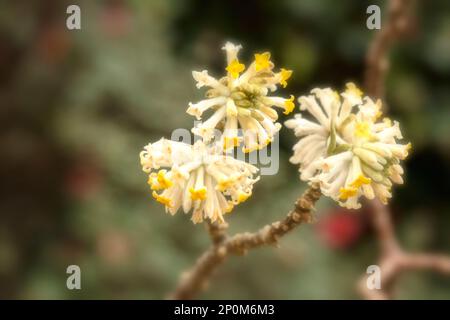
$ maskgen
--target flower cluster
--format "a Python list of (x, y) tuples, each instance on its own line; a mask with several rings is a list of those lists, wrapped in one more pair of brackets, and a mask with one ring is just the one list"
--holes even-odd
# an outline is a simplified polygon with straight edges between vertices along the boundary
[(206, 99), (196, 103), (190, 103), (186, 113), (195, 116), (199, 121), (206, 110), (211, 109), (215, 111), (208, 119), (192, 129), (193, 133), (202, 137), (206, 141), (213, 140), (215, 128), (223, 128), (221, 143), (225, 149), (236, 147), (240, 145), (242, 138), (237, 134), (240, 127), (243, 133), (243, 152), (250, 152), (263, 148), (272, 141), (273, 137), (280, 130), (281, 126), (277, 121), (278, 115), (273, 107), (283, 108), (285, 114), (292, 112), (295, 106), (293, 101), (295, 97), (285, 98), (274, 96), (268, 96), (269, 91), (275, 91), (278, 84), (286, 88), (287, 80), (291, 77), (292, 71), (281, 68), (279, 72), (273, 72), (274, 65), (270, 60), (270, 53), (266, 52), (254, 55), (254, 60), (246, 70), (244, 65), (238, 59), (238, 53), (241, 47), (228, 42), (222, 49), (226, 51), (227, 63), (227, 75), (218, 80), (209, 75), (207, 70), (193, 72), (193, 76), (197, 83), (197, 88), (206, 87), (210, 88), (206, 93)]
[(185, 213), (193, 210), (193, 223), (202, 222), (204, 217), (213, 221), (224, 222), (223, 215), (231, 211), (234, 206), (246, 200), (251, 194), (252, 186), (259, 179), (252, 176), (259, 170), (254, 166), (219, 153), (215, 150), (215, 146), (207, 146), (202, 141), (198, 141), (193, 145), (162, 139), (157, 142), (146, 146), (140, 155), (143, 171), (150, 175), (148, 181), (154, 198), (159, 202), (165, 205), (166, 211), (174, 215), (181, 206)]
[[(228, 150), (243, 145), (242, 151), (249, 152), (261, 149), (268, 145), (282, 126), (277, 122), (278, 115), (274, 107), (282, 108), (287, 115), (294, 110), (294, 97), (286, 98), (267, 95), (277, 89), (278, 84), (285, 87), (293, 71), (282, 69), (274, 73), (274, 65), (270, 60), (270, 52), (254, 54), (254, 60), (247, 69), (238, 59), (238, 53), (241, 47), (228, 42), (223, 48), (227, 58), (226, 75), (219, 79), (210, 76), (207, 70), (192, 72), (198, 88), (207, 87), (206, 99), (196, 103), (189, 103), (187, 113), (201, 120), (207, 110), (212, 110), (210, 117), (193, 128), (192, 132), (201, 139), (193, 145), (164, 139), (148, 144), (140, 154), (140, 160), (144, 172), (148, 174), (148, 182), (154, 198), (165, 206), (167, 212), (175, 214), (181, 207), (185, 213), (192, 212), (192, 222), (197, 223), (205, 220), (223, 222), (225, 214), (250, 197), (254, 183), (260, 179), (256, 176), (258, 168), (229, 155)], [(339, 93), (329, 88), (316, 88), (308, 95), (299, 97), (300, 110), (309, 112), (309, 119), (297, 114), (285, 123), (300, 139), (293, 148), (294, 153), (289, 161), (300, 166), (300, 179), (319, 185), (322, 193), (338, 202), (341, 206), (352, 209), (360, 208), (360, 196), (372, 199), (376, 197), (386, 204), (391, 195), (392, 184), (403, 184), (401, 161), (407, 157), (411, 144), (401, 144), (396, 141), (403, 138), (398, 123), (387, 118), (381, 119), (381, 100), (375, 101), (368, 97), (363, 97), (363, 92), (352, 83), (348, 83), (344, 92)]]
[(364, 93), (352, 83), (348, 83), (345, 91), (340, 94), (328, 88), (322, 89), (317, 88), (312, 90), (310, 95), (298, 98), (301, 110), (307, 110), (315, 120), (306, 119), (297, 113), (294, 119), (287, 120), (285, 125), (293, 130), (300, 139), (293, 149), (294, 153), (290, 160), (293, 164), (300, 164), (300, 178), (311, 183), (319, 183), (323, 194), (334, 199), (343, 207), (356, 209), (360, 207), (359, 199), (362, 195), (369, 199), (378, 198), (386, 204), (391, 195), (392, 183), (403, 184), (402, 178), (403, 170), (399, 162), (407, 157), (411, 144), (399, 144), (396, 139), (403, 139), (398, 122), (385, 118), (380, 121), (381, 114), (381, 101), (374, 101), (368, 97), (362, 97)]
[[(248, 199), (252, 193), (253, 184), (258, 181), (260, 177), (253, 177), (258, 173), (258, 168), (243, 161), (238, 160), (228, 155), (227, 150), (239, 146), (242, 139), (244, 143), (243, 152), (249, 152), (262, 148), (271, 142), (274, 136), (282, 126), (274, 121), (279, 117), (273, 107), (283, 108), (286, 114), (294, 109), (293, 95), (289, 99), (268, 96), (268, 92), (276, 90), (278, 83), (285, 87), (292, 71), (281, 69), (278, 73), (273, 72), (273, 65), (268, 52), (255, 55), (255, 60), (246, 71), (244, 65), (239, 62), (237, 54), (241, 47), (228, 43), (223, 48), (226, 52), (228, 64), (226, 68), (227, 75), (219, 80), (210, 76), (207, 71), (192, 72), (198, 88), (205, 86), (210, 87), (206, 94), (207, 99), (194, 104), (190, 103), (187, 113), (201, 119), (204, 112), (209, 109), (215, 110), (209, 119), (192, 129), (194, 134), (202, 138), (193, 145), (164, 139), (148, 144), (140, 154), (140, 159), (143, 170), (148, 176), (148, 182), (154, 198), (165, 206), (166, 211), (174, 215), (181, 207), (185, 213), (192, 211), (192, 221), (197, 224), (207, 218), (212, 222), (223, 222), (225, 213), (229, 212), (238, 204)], [(220, 139), (212, 139), (217, 130), (221, 132)], [(242, 128), (242, 137), (238, 135), (238, 128)]]

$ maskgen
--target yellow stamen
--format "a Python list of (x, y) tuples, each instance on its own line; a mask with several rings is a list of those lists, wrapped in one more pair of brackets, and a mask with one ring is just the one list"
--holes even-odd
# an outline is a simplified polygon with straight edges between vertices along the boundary
[(354, 133), (357, 137), (364, 138), (368, 139), (372, 137), (371, 128), (371, 126), (369, 122), (368, 122), (362, 121), (364, 122), (360, 122), (356, 123)]
[(340, 188), (340, 192), (339, 197), (341, 200), (346, 200), (351, 197), (355, 196), (357, 193), (357, 189), (352, 187), (348, 187), (350, 188)]
[(251, 196), (251, 192), (247, 193), (243, 192), (240, 192), (238, 196), (238, 203), (240, 203), (244, 202)]
[(191, 188), (189, 189), (190, 195), (192, 200), (205, 200), (206, 198), (206, 194), (207, 190), (204, 186), (203, 188), (197, 189)]
[(267, 145), (271, 143), (273, 141), (269, 138), (266, 139), (266, 140), (258, 145), (258, 149), (260, 150), (264, 149)]
[(255, 59), (255, 69), (257, 72), (267, 68), (270, 66), (270, 52), (265, 52), (261, 54), (256, 54), (254, 55)]
[(157, 175), (157, 180), (161, 188), (166, 189), (172, 186), (173, 184), (174, 183), (165, 176), (166, 170), (160, 170)]
[(239, 139), (236, 135), (236, 137), (226, 137), (224, 138), (223, 147), (225, 149), (227, 149), (231, 147), (235, 147), (239, 146)]
[(224, 191), (232, 186), (235, 181), (231, 178), (227, 179), (226, 179), (219, 181), (216, 188), (220, 191)]
[(351, 186), (355, 188), (359, 188), (361, 186), (365, 184), (369, 184), (371, 183), (371, 179), (361, 174), (351, 183)]
[(294, 96), (292, 94), (289, 99), (286, 99), (284, 103), (285, 109), (284, 114), (287, 115), (292, 112), (295, 108), (294, 100)]
[(170, 208), (172, 207), (171, 200), (168, 198), (158, 194), (157, 193), (156, 191), (153, 191), (152, 195), (156, 200), (157, 201), (161, 203)]
[(287, 70), (283, 68), (281, 68), (280, 77), (281, 75), (280, 83), (283, 87), (284, 89), (287, 85), (287, 80), (291, 77), (292, 73), (292, 70)]
[(259, 145), (255, 145), (252, 147), (243, 147), (242, 150), (244, 153), (250, 153), (259, 149)]
[(352, 94), (360, 97), (364, 94), (363, 93), (354, 83), (351, 82), (346, 84), (346, 88), (347, 88), (345, 92), (349, 94)]
[(237, 59), (234, 59), (226, 68), (226, 72), (227, 70), (234, 79), (235, 79), (239, 77), (239, 73), (243, 71), (245, 69), (245, 65), (240, 63), (239, 62)]

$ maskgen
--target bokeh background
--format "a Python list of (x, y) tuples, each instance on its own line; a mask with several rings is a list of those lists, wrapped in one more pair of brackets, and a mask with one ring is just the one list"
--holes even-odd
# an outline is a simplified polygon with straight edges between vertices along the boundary
[[(366, 29), (366, 9), (369, 4), (387, 5), (384, 1), (281, 0), (275, 1), (158, 0), (152, 1), (23, 1), (0, 1), (0, 298), (48, 299), (107, 298), (162, 299), (174, 288), (179, 276), (210, 243), (203, 225), (193, 225), (182, 212), (171, 218), (152, 198), (139, 164), (138, 154), (143, 146), (164, 136), (169, 138), (173, 128), (192, 128), (193, 118), (184, 113), (188, 102), (201, 99), (203, 92), (195, 88), (190, 70), (209, 69), (211, 74), (220, 75), (225, 67), (221, 47), (226, 40), (233, 40), (243, 45), (242, 60), (247, 62), (255, 52), (269, 49), (276, 64), (294, 70), (294, 76), (283, 93), (303, 94), (317, 86), (343, 87), (349, 79), (361, 84), (367, 47), (375, 32)], [(387, 99), (391, 117), (400, 120), (405, 138), (413, 143), (413, 152), (406, 164), (406, 185), (396, 188), (391, 205), (399, 238), (406, 249), (450, 253), (450, 152), (450, 1), (436, 0), (418, 3), (418, 23), (414, 37), (394, 47), (387, 83)], [(303, 227), (284, 238), (280, 249), (266, 248), (256, 250), (242, 258), (232, 258), (223, 266), (202, 298), (345, 299), (358, 297), (355, 291), (356, 281), (378, 257), (376, 242), (363, 214), (347, 213), (328, 200), (319, 201), (316, 224)], [(295, 139), (292, 133), (283, 128), (280, 138), (280, 169), (277, 175), (263, 177), (254, 190), (254, 196), (228, 217), (232, 232), (253, 230), (286, 214), (306, 185), (298, 181), (296, 168), (287, 161)], [(397, 298), (450, 299), (450, 279), (424, 272), (405, 275), (399, 283)], [(82, 31), (68, 31), (65, 26), (67, 5), (75, 3), (81, 6)], [(82, 272), (82, 291), (66, 289), (66, 267), (72, 264), (80, 265)]]

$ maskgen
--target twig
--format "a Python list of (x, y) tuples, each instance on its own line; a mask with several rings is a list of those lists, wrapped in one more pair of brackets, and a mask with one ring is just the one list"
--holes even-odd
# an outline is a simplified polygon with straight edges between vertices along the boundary
[[(380, 258), (378, 264), (381, 271), (381, 289), (370, 290), (367, 285), (367, 275), (363, 276), (358, 283), (358, 290), (365, 299), (389, 299), (393, 297), (393, 291), (396, 280), (404, 272), (416, 270), (430, 270), (450, 276), (450, 257), (436, 254), (410, 254), (401, 249), (396, 238), (389, 208), (375, 200), (370, 202), (371, 208), (370, 221), (376, 234), (380, 248)], [(387, 23), (383, 26), (381, 31), (376, 35), (369, 48), (366, 61), (365, 86), (369, 95), (380, 98), (384, 98), (385, 88), (385, 77), (389, 66), (388, 55), (394, 41), (403, 36), (411, 29), (414, 20), (412, 14), (412, 0), (391, 0), (389, 8)]]
[(381, 252), (386, 253), (395, 253), (399, 251), (399, 245), (397, 240), (395, 236), (393, 224), (391, 220), (391, 214), (388, 206), (384, 205), (378, 200), (372, 200), (371, 203), (370, 220), (372, 227), (375, 231), (380, 248)]
[(384, 88), (385, 76), (389, 68), (389, 52), (394, 42), (399, 38), (406, 35), (413, 25), (412, 10), (413, 0), (391, 0), (389, 3), (387, 22), (383, 24), (382, 28), (375, 36), (369, 47), (366, 58), (365, 87), (369, 95), (383, 99), (385, 91)]
[[(280, 238), (298, 226), (304, 223), (309, 223), (313, 221), (312, 212), (315, 204), (321, 195), (320, 191), (317, 185), (311, 185), (304, 193), (301, 197), (297, 199), (294, 209), (282, 220), (274, 222), (264, 227), (253, 233), (246, 232), (235, 235), (217, 242), (210, 247), (197, 261), (190, 271), (183, 274), (177, 287), (170, 297), (173, 299), (192, 299), (206, 287), (209, 279), (213, 273), (231, 254), (236, 255), (241, 255), (247, 253), (247, 250), (267, 245), (273, 245), (277, 243)], [(213, 233), (217, 231), (214, 226), (208, 230), (214, 230)]]
[(216, 223), (212, 223), (208, 220), (206, 224), (206, 227), (209, 235), (213, 244), (217, 245), (224, 241), (227, 237), (226, 231), (229, 225), (225, 222), (221, 223), (214, 222)]
[(394, 286), (396, 281), (401, 274), (409, 271), (430, 270), (445, 275), (450, 276), (450, 257), (438, 254), (426, 253), (407, 253), (399, 247), (393, 228), (393, 224), (391, 220), (389, 212), (384, 208), (381, 210), (370, 212), (370, 220), (378, 239), (381, 255), (379, 259), (378, 265), (381, 271), (381, 289), (374, 289), (370, 290), (366, 284), (367, 276), (363, 276), (358, 284), (358, 290), (363, 297), (367, 299), (389, 299), (393, 297)]

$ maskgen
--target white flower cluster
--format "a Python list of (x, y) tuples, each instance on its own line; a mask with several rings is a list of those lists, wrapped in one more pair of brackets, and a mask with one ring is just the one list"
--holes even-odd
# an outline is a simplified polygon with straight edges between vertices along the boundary
[[(205, 70), (192, 73), (198, 88), (207, 86), (206, 99), (196, 103), (190, 103), (187, 113), (201, 119), (207, 110), (213, 111), (209, 118), (192, 129), (193, 133), (202, 139), (193, 145), (164, 139), (146, 146), (140, 155), (141, 166), (148, 175), (148, 181), (154, 198), (165, 206), (167, 212), (175, 214), (181, 207), (185, 213), (192, 212), (192, 222), (197, 223), (205, 220), (223, 222), (225, 213), (230, 212), (238, 204), (249, 198), (252, 193), (253, 184), (259, 180), (257, 167), (229, 156), (228, 149), (237, 147), (243, 142), (243, 152), (250, 152), (264, 148), (281, 128), (275, 107), (283, 108), (285, 115), (294, 110), (294, 97), (287, 98), (268, 96), (270, 91), (275, 91), (278, 85), (285, 87), (293, 71), (282, 69), (278, 72), (273, 71), (274, 66), (268, 52), (255, 54), (254, 60), (247, 69), (238, 61), (238, 53), (241, 47), (227, 42), (224, 48), (227, 58), (226, 76), (219, 79), (214, 78)], [(403, 138), (398, 123), (387, 118), (381, 119), (381, 101), (374, 102), (352, 83), (347, 83), (345, 92), (339, 93), (329, 88), (314, 88), (309, 95), (299, 97), (300, 110), (310, 112), (310, 120), (299, 114), (284, 123), (287, 127), (293, 129), (300, 139), (293, 148), (294, 154), (289, 161), (300, 166), (300, 179), (320, 186), (321, 192), (335, 200), (342, 206), (355, 209), (362, 207), (359, 201), (361, 196), (371, 199), (378, 198), (385, 204), (391, 196), (392, 183), (403, 184), (403, 170), (399, 162), (407, 157), (411, 144), (400, 144), (397, 140)], [(239, 135), (238, 129), (242, 129), (242, 136)], [(214, 136), (218, 130), (221, 136)]]
[[(269, 90), (274, 91), (279, 83), (285, 87), (292, 72), (281, 68), (279, 73), (274, 73), (269, 53), (255, 54), (255, 60), (243, 74), (238, 76), (246, 68), (238, 61), (237, 54), (241, 47), (228, 43), (223, 48), (227, 55), (227, 75), (219, 80), (210, 76), (207, 71), (192, 72), (198, 88), (205, 86), (211, 87), (206, 93), (207, 99), (189, 106), (187, 113), (196, 116), (199, 120), (207, 109), (213, 109), (215, 113), (208, 119), (191, 130), (203, 139), (193, 145), (164, 139), (148, 144), (140, 154), (140, 159), (143, 170), (149, 177), (148, 181), (154, 198), (165, 206), (167, 213), (175, 214), (181, 207), (185, 213), (192, 211), (192, 222), (197, 223), (207, 219), (220, 222), (224, 221), (224, 214), (230, 212), (234, 206), (248, 199), (252, 193), (253, 184), (260, 179), (254, 176), (258, 171), (257, 167), (227, 155), (227, 149), (239, 146), (242, 138), (244, 142), (244, 152), (250, 152), (264, 147), (272, 141), (273, 137), (280, 129), (281, 125), (275, 122), (279, 116), (272, 107), (282, 107), (286, 114), (294, 109), (293, 96), (288, 99), (267, 96)], [(220, 139), (212, 139), (215, 131), (221, 129)], [(243, 138), (238, 135), (239, 126), (243, 132)]]
[(227, 61), (227, 75), (218, 80), (208, 74), (207, 70), (193, 72), (193, 76), (197, 83), (197, 88), (206, 87), (210, 88), (206, 93), (206, 99), (196, 103), (190, 103), (186, 113), (195, 116), (199, 121), (206, 110), (213, 109), (214, 113), (208, 119), (192, 129), (193, 133), (203, 137), (204, 141), (209, 141), (213, 138), (215, 128), (223, 127), (221, 142), (225, 150), (240, 145), (242, 139), (238, 135), (238, 129), (241, 128), (243, 133), (244, 152), (250, 152), (263, 148), (271, 142), (274, 136), (282, 126), (276, 122), (278, 115), (273, 107), (283, 108), (285, 114), (292, 112), (295, 106), (293, 101), (294, 97), (287, 98), (268, 96), (269, 91), (276, 91), (278, 83), (286, 88), (287, 82), (293, 72), (282, 68), (276, 74), (273, 70), (274, 65), (270, 60), (270, 52), (255, 54), (255, 59), (246, 70), (244, 65), (238, 61), (238, 53), (241, 47), (228, 42), (222, 49), (226, 51)]
[(306, 110), (314, 117), (313, 121), (305, 119), (300, 114), (296, 114), (294, 119), (286, 121), (285, 125), (293, 130), (300, 139), (293, 149), (294, 153), (290, 160), (293, 164), (300, 164), (300, 176), (301, 180), (319, 184), (323, 194), (334, 199), (342, 206), (355, 209), (360, 207), (359, 199), (363, 194), (367, 199), (379, 198), (385, 205), (391, 196), (392, 183), (403, 184), (402, 178), (403, 170), (399, 162), (407, 157), (411, 144), (399, 144), (396, 139), (403, 139), (398, 122), (385, 118), (379, 121), (381, 114), (381, 100), (375, 102), (368, 97), (362, 98), (363, 92), (352, 83), (348, 83), (345, 91), (339, 94), (329, 88), (321, 89), (317, 88), (312, 90), (310, 95), (298, 98), (301, 110)]
[[(217, 152), (214, 146), (207, 146), (202, 141), (198, 141), (193, 145), (162, 139), (157, 142), (146, 146), (140, 155), (143, 171), (149, 174), (148, 182), (151, 188), (153, 197), (159, 202), (165, 205), (167, 211), (174, 215), (181, 206), (185, 213), (193, 210), (193, 223), (202, 222), (204, 218), (208, 218), (212, 221), (224, 222), (223, 215), (231, 211), (234, 206), (246, 200), (251, 195), (252, 185), (260, 179), (252, 176), (259, 170), (254, 166)], [(159, 168), (169, 168), (168, 170)]]

